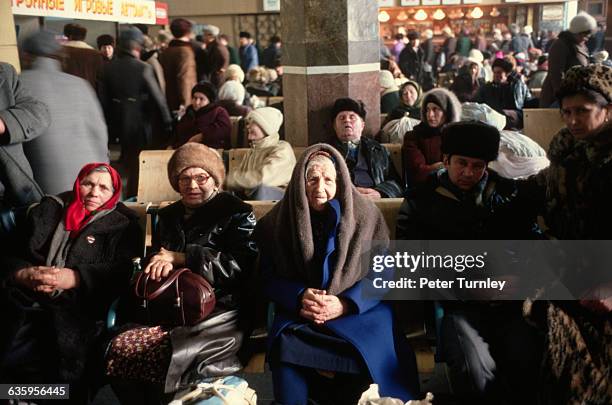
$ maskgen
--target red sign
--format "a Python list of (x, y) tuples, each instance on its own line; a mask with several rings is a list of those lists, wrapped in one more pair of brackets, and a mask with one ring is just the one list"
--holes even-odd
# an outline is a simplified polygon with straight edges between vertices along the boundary
[(168, 14), (168, 4), (166, 3), (160, 2), (156, 2), (156, 25), (166, 25), (169, 23)]

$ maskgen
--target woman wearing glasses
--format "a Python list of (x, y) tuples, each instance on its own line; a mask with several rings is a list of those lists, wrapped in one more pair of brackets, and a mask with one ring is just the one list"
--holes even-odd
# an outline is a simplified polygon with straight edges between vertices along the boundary
[[(210, 316), (195, 326), (176, 327), (170, 330), (164, 330), (166, 342), (170, 343), (172, 354), (167, 353), (165, 360), (156, 361), (158, 353), (152, 353), (147, 364), (142, 364), (130, 372), (134, 380), (146, 374), (147, 381), (169, 393), (177, 390), (180, 386), (206, 377), (233, 374), (242, 367), (236, 355), (241, 346), (244, 333), (242, 320), (248, 319), (241, 305), (242, 289), (249, 284), (248, 280), (257, 255), (257, 250), (251, 236), (255, 226), (255, 218), (251, 206), (230, 194), (221, 190), (225, 175), (224, 166), (217, 152), (202, 144), (188, 143), (177, 149), (168, 163), (168, 177), (174, 189), (180, 193), (180, 200), (158, 211), (158, 223), (153, 236), (153, 248), (157, 253), (152, 256), (144, 270), (154, 279), (165, 279), (171, 272), (185, 267), (202, 276), (213, 286), (216, 297), (216, 308)], [(112, 384), (123, 403), (142, 403), (142, 397), (137, 398), (121, 396), (128, 392), (132, 395), (150, 395), (151, 390), (134, 389), (118, 390), (119, 384)]]

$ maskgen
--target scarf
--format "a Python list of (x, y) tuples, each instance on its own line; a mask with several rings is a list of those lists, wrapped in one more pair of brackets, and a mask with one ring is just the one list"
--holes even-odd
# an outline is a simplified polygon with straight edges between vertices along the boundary
[(305, 186), (305, 170), (310, 157), (317, 152), (324, 151), (331, 155), (337, 166), (337, 189), (335, 197), (341, 208), (340, 222), (338, 226), (335, 247), (335, 260), (332, 266), (331, 280), (327, 291), (331, 294), (336, 295), (351, 287), (367, 275), (367, 266), (361, 266), (361, 256), (365, 253), (364, 246), (368, 241), (389, 241), (388, 230), (381, 212), (371, 201), (359, 194), (353, 185), (345, 162), (340, 154), (333, 146), (325, 144), (315, 144), (304, 151), (296, 165), (284, 196), (258, 223), (255, 232), (255, 239), (263, 254), (273, 260), (276, 276), (304, 283), (308, 286), (316, 286), (321, 279), (311, 271), (311, 266), (316, 259), (315, 245), (311, 220), (310, 208), (307, 200)]
[[(82, 168), (78, 175), (73, 187), (73, 198), (66, 210), (64, 221), (66, 231), (70, 232), (70, 238), (75, 238), (88, 223), (90, 222), (97, 212), (114, 209), (121, 195), (121, 180), (119, 174), (109, 165), (105, 163), (89, 163)], [(84, 207), (80, 190), (80, 184), (83, 179), (98, 167), (106, 167), (111, 176), (114, 193), (110, 199), (95, 211), (91, 212)]]
[(414, 131), (416, 135), (422, 138), (428, 138), (436, 136), (441, 136), (441, 130), (443, 125), (435, 128), (428, 126), (426, 119), (425, 119), (414, 127)]

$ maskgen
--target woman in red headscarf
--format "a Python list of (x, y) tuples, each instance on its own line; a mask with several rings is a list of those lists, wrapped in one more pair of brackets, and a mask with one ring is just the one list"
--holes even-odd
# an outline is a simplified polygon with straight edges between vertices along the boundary
[(82, 168), (72, 191), (55, 196), (47, 196), (29, 210), (20, 251), (3, 266), (3, 285), (0, 302), (8, 319), (0, 333), (0, 381), (4, 383), (70, 383), (70, 399), (75, 403), (86, 403), (87, 388), (83, 378), (91, 369), (92, 354), (100, 340), (103, 324), (109, 305), (129, 284), (132, 257), (141, 256), (143, 236), (135, 214), (119, 201), (121, 193), (121, 179), (117, 172), (106, 163), (91, 163)]

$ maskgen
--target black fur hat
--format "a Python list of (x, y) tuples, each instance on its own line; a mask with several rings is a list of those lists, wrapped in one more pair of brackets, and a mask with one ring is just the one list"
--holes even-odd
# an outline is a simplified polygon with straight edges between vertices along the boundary
[(357, 114), (365, 121), (366, 116), (366, 112), (364, 103), (360, 100), (355, 100), (351, 98), (340, 98), (336, 100), (332, 109), (331, 119), (334, 121), (336, 117), (340, 112), (345, 111), (352, 111)]
[(500, 134), (496, 127), (477, 121), (462, 121), (447, 125), (443, 128), (441, 136), (442, 136), (441, 150), (443, 154), (454, 155), (460, 155), (483, 160), (487, 162), (496, 160), (498, 155), (500, 140)]

